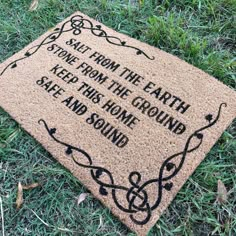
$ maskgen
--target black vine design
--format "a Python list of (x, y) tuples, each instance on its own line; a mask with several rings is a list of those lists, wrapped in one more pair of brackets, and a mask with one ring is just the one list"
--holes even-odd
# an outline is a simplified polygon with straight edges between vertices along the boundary
[[(110, 171), (102, 167), (94, 165), (92, 157), (87, 152), (80, 148), (71, 145), (58, 139), (56, 136), (56, 128), (49, 128), (45, 120), (42, 119), (38, 120), (39, 124), (43, 124), (52, 139), (66, 148), (65, 153), (72, 158), (75, 163), (80, 167), (88, 169), (93, 179), (100, 187), (99, 191), (101, 195), (107, 196), (110, 193), (114, 202), (118, 208), (124, 212), (128, 213), (133, 222), (139, 225), (144, 225), (149, 221), (152, 215), (152, 211), (160, 205), (164, 191), (171, 191), (173, 184), (172, 179), (178, 174), (182, 167), (187, 156), (187, 154), (195, 151), (201, 146), (204, 136), (203, 131), (215, 125), (218, 120), (219, 120), (222, 108), (227, 106), (227, 103), (222, 103), (219, 107), (217, 115), (214, 117), (211, 113), (204, 117), (207, 122), (207, 124), (193, 132), (188, 138), (182, 151), (167, 158), (165, 160), (162, 164), (157, 177), (142, 183), (142, 177), (140, 173), (136, 171), (132, 171), (129, 175), (128, 179), (130, 184), (128, 187), (116, 184)], [(151, 201), (148, 195), (148, 187), (156, 188), (156, 198), (154, 202)], [(127, 201), (124, 205), (123, 201), (119, 201), (118, 192), (120, 195), (121, 191), (125, 196)], [(74, 155), (76, 152), (81, 155), (78, 160)]]
[(145, 52), (138, 48), (133, 46), (128, 45), (125, 41), (123, 41), (117, 37), (108, 35), (105, 30), (103, 30), (101, 25), (93, 25), (93, 24), (90, 20), (83, 18), (84, 17), (80, 15), (76, 15), (74, 16), (73, 16), (60, 27), (62, 28), (57, 28), (43, 40), (40, 44), (29, 49), (27, 51), (24, 56), (12, 62), (8, 65), (6, 67), (1, 73), (0, 76), (4, 74), (7, 69), (9, 68), (13, 69), (17, 67), (17, 63), (20, 61), (30, 57), (34, 54), (43, 46), (51, 43), (57, 40), (62, 34), (66, 32), (73, 31), (73, 34), (77, 36), (77, 35), (81, 34), (82, 30), (82, 29), (89, 30), (90, 30), (93, 35), (99, 37), (105, 38), (106, 41), (111, 44), (124, 47), (129, 48), (136, 50), (136, 54), (139, 55), (143, 55), (147, 58), (151, 60), (153, 60), (156, 58), (148, 56)]

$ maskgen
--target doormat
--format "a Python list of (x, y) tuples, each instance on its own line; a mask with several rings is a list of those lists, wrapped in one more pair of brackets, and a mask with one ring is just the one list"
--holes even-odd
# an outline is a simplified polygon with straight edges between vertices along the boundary
[(236, 93), (211, 76), (170, 54), (114, 31), (81, 13), (77, 12), (6, 61), (0, 65), (0, 106), (7, 112), (28, 132), (46, 148), (58, 161), (72, 172), (84, 185), (124, 223), (139, 235), (145, 235), (168, 206), (187, 179), (193, 172), (223, 132), (236, 116)]

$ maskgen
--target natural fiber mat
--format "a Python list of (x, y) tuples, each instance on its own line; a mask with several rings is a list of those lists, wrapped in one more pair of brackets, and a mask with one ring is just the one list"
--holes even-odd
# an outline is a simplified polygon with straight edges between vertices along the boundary
[(141, 235), (145, 235), (155, 223), (177, 193), (236, 115), (236, 93), (209, 75), (172, 55), (114, 31), (81, 13), (77, 12), (18, 53), (0, 65), (0, 106), (6, 111), (28, 132), (44, 146), (58, 161), (72, 172), (89, 190), (131, 229)]

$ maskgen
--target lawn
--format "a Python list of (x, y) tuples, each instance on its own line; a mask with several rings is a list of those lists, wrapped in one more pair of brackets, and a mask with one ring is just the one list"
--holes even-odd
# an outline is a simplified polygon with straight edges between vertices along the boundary
[[(79, 10), (118, 31), (157, 47), (179, 57), (203, 70), (230, 87), (236, 89), (235, 67), (236, 23), (236, 0), (230, 0), (146, 0), (140, 1), (92, 0), (41, 0), (36, 11), (30, 12), (29, 7), (31, 0), (0, 0), (0, 62), (14, 54), (43, 33), (74, 12)], [(134, 235), (112, 215), (110, 211), (90, 194), (83, 203), (77, 205), (77, 199), (80, 194), (88, 192), (75, 177), (59, 164), (5, 112), (0, 107), (0, 193), (4, 213), (5, 235), (30, 235), (34, 236), (59, 235)], [(236, 235), (236, 121), (231, 126), (223, 134), (206, 158), (186, 183), (172, 203), (149, 233), (149, 235), (227, 235)], [(17, 185), (20, 180), (24, 184), (39, 182), (41, 186), (24, 193), (25, 202), (21, 209), (17, 210), (15, 205), (17, 190)], [(228, 200), (223, 205), (216, 201), (218, 179), (224, 183), (228, 191)], [(0, 235), (2, 235), (2, 220), (0, 216)]]

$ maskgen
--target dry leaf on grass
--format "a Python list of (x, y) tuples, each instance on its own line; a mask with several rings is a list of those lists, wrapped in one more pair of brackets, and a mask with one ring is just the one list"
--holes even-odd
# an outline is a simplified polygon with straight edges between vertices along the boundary
[(16, 205), (17, 209), (21, 209), (20, 208), (22, 205), (24, 200), (23, 199), (23, 188), (21, 182), (19, 182), (18, 185), (18, 190), (17, 194)]
[(84, 193), (80, 194), (77, 201), (77, 205), (81, 204), (86, 198), (88, 195), (87, 193)]
[(2, 143), (0, 143), (0, 148), (5, 148), (6, 146), (6, 144)]
[(227, 202), (227, 190), (224, 184), (221, 180), (218, 180), (218, 184), (217, 197), (217, 201), (222, 204), (223, 204)]
[(18, 184), (18, 189), (16, 203), (16, 208), (19, 209), (20, 209), (24, 201), (23, 196), (23, 190), (27, 190), (35, 188), (39, 186), (39, 183), (35, 183), (27, 185), (22, 185), (20, 181)]
[(22, 186), (24, 190), (27, 190), (35, 188), (39, 186), (41, 184), (37, 183), (32, 183), (34, 184), (24, 185)]
[(35, 11), (37, 9), (39, 2), (39, 0), (33, 0), (31, 3), (30, 8), (29, 6), (29, 11)]

